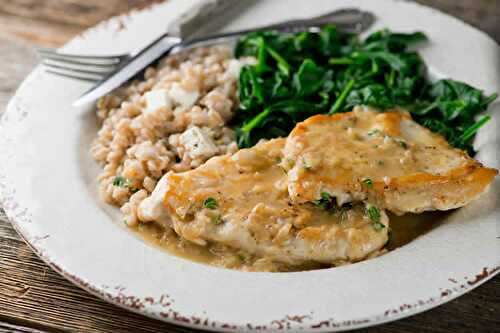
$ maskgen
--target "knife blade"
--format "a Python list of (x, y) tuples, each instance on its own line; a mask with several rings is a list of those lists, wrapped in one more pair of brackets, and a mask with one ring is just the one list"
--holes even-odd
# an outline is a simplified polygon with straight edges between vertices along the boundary
[(135, 54), (114, 72), (107, 76), (93, 87), (80, 96), (73, 104), (75, 106), (81, 106), (93, 102), (99, 98), (111, 92), (125, 83), (171, 50), (173, 46), (177, 45), (183, 40), (195, 36), (209, 25), (213, 27), (216, 22), (222, 22), (220, 13), (225, 11), (239, 2), (235, 0), (204, 0), (189, 9), (186, 13), (182, 15), (169, 26), (166, 33), (156, 39), (147, 46)]

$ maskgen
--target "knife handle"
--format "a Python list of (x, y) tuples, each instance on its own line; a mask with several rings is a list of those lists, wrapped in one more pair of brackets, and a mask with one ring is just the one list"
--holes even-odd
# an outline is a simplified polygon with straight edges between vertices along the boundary
[(169, 35), (182, 38), (183, 39), (199, 36), (202, 29), (211, 31), (227, 22), (228, 16), (222, 14), (226, 12), (237, 4), (243, 0), (203, 0), (202, 2), (197, 4), (191, 8), (177, 20), (174, 21), (167, 29)]
[(180, 45), (175, 47), (174, 51), (177, 52), (183, 49), (201, 45), (210, 44), (227, 41), (254, 32), (264, 30), (272, 30), (285, 33), (292, 33), (304, 31), (317, 31), (328, 24), (334, 24), (341, 31), (353, 33), (358, 33), (368, 28), (375, 21), (375, 16), (370, 12), (364, 11), (354, 8), (342, 9), (333, 11), (326, 14), (306, 19), (294, 19), (274, 24), (249, 29), (218, 34), (203, 37), (184, 40)]

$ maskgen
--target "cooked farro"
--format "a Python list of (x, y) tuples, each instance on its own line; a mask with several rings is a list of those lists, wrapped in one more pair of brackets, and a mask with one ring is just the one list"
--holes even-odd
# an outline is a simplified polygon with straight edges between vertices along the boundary
[[(234, 132), (226, 125), (231, 118), (237, 103), (237, 82), (241, 65), (253, 59), (235, 60), (232, 55), (230, 46), (222, 45), (196, 49), (165, 58), (157, 68), (147, 68), (144, 81), (136, 81), (100, 99), (97, 105), (97, 114), (103, 124), (91, 148), (91, 152), (96, 161), (102, 166), (102, 171), (98, 178), (100, 196), (108, 203), (119, 206), (124, 215), (124, 222), (131, 226), (138, 224), (137, 208), (141, 201), (148, 197), (155, 187), (158, 180), (168, 171), (182, 172), (199, 166), (212, 156), (235, 152), (237, 148)], [(199, 141), (193, 141), (195, 136)]]

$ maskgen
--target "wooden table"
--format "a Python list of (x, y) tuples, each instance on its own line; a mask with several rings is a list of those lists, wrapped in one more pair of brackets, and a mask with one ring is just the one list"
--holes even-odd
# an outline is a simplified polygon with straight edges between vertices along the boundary
[[(36, 256), (14, 231), (0, 209), (0, 332), (23, 332), (27, 333), (54, 332), (193, 332), (187, 329), (166, 324), (131, 313), (106, 303), (71, 284), (48, 267)], [(17, 86), (37, 62), (32, 48), (37, 45), (52, 46), (60, 45), (85, 28), (107, 17), (129, 10), (134, 7), (142, 7), (158, 1), (145, 0), (0, 0), (0, 110), (4, 109), (5, 105)], [(358, 332), (451, 332), (455, 333), (500, 332), (500, 276), (459, 298), (433, 310), (402, 320)], [(459, 17), (485, 31), (500, 43), (500, 0), (419, 0), (419, 2), (434, 6)]]

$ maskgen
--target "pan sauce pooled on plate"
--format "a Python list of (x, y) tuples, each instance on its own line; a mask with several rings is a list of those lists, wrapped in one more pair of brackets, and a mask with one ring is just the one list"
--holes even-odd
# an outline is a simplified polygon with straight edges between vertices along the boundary
[[(353, 262), (361, 260), (381, 249), (388, 241), (388, 219), (385, 213), (373, 207), (366, 208), (362, 203), (337, 207), (328, 197), (317, 203), (294, 204), (290, 202), (287, 190), (286, 175), (280, 165), (285, 139), (275, 139), (240, 151), (232, 156), (215, 157), (197, 169), (179, 174), (169, 173), (166, 177), (166, 189), (164, 203), (171, 217), (171, 227), (182, 237), (198, 244), (205, 245), (209, 242), (215, 242), (246, 251), (250, 254), (293, 265), (311, 261), (329, 264), (340, 261)], [(375, 215), (366, 214), (367, 210)]]
[[(453, 209), (465, 205), (483, 192), (496, 174), (496, 170), (483, 167), (460, 150), (450, 147), (445, 140), (417, 124), (404, 111), (379, 113), (372, 109), (357, 107), (353, 112), (331, 116), (314, 116), (298, 124), (287, 139), (281, 138), (262, 142), (251, 148), (241, 150), (234, 155), (214, 157), (198, 168), (184, 173), (167, 173), (160, 181), (152, 196), (141, 203), (138, 210), (139, 218), (144, 221), (154, 221), (169, 229), (173, 229), (179, 238), (209, 249), (216, 245), (222, 245), (225, 250), (217, 254), (222, 257), (244, 252), (253, 259), (246, 262), (245, 270), (296, 270), (307, 264), (329, 266), (353, 262), (380, 255), (389, 238), (389, 220), (384, 209), (398, 213)], [(263, 260), (268, 264), (258, 266), (259, 261)]]
[[(489, 95), (463, 82), (447, 79), (431, 82), (426, 75), (426, 63), (411, 47), (428, 39), (422, 32), (395, 33), (383, 28), (364, 38), (337, 30), (334, 26), (326, 26), (320, 31), (284, 35), (270, 31), (255, 32), (240, 38), (233, 49), (228, 44), (197, 48), (164, 58), (158, 67), (146, 69), (143, 81), (136, 81), (99, 100), (97, 113), (103, 124), (90, 151), (103, 170), (98, 178), (100, 195), (104, 201), (121, 207), (126, 225), (142, 232), (145, 238), (160, 238), (163, 246), (180, 255), (215, 265), (246, 270), (300, 270), (356, 261), (379, 254), (389, 236), (387, 212), (399, 215), (460, 207), (481, 195), (497, 173), (469, 157), (466, 152), (473, 153), (472, 141), (477, 131), (489, 120), (489, 116), (477, 117), (498, 97), (496, 93)], [(400, 218), (389, 214), (396, 231), (387, 249), (402, 245)], [(385, 112), (404, 104), (411, 113), (398, 109), (385, 113), (364, 107), (351, 108), (357, 105), (380, 106)], [(295, 127), (289, 137), (255, 145), (260, 140), (286, 136)], [(279, 163), (269, 156), (276, 156), (283, 160)], [(251, 147), (230, 157), (243, 147)]]

